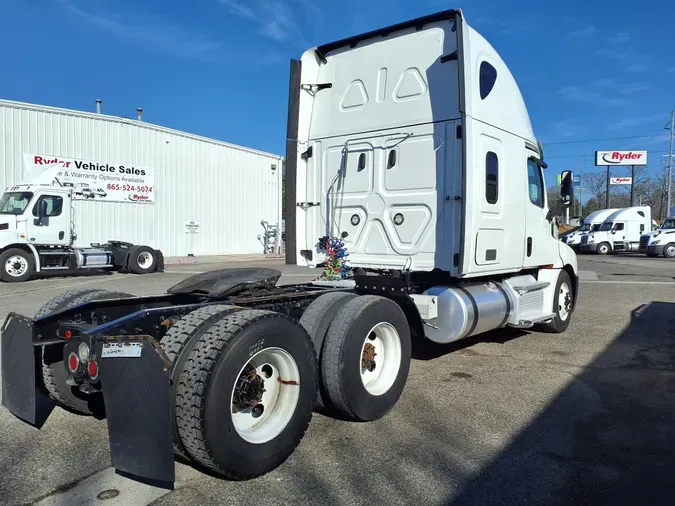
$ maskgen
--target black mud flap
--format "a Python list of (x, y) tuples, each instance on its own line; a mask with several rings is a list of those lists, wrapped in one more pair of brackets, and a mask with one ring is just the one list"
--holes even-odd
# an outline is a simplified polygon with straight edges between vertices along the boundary
[(33, 345), (33, 320), (11, 312), (4, 323), (2, 330), (0, 351), (1, 355), (2, 378), (2, 405), (8, 409), (13, 415), (38, 428), (42, 427), (56, 404), (37, 388), (36, 380), (39, 365), (36, 361), (36, 351), (42, 351)]
[(115, 344), (102, 348), (100, 362), (100, 377), (105, 406), (112, 464), (116, 471), (155, 482), (157, 486), (172, 488), (175, 476), (173, 436), (170, 406), (170, 374), (165, 360), (150, 342), (144, 341), (122, 346)]

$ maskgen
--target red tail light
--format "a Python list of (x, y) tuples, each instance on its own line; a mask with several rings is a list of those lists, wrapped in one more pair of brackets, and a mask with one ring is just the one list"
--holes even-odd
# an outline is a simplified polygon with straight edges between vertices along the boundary
[(79, 366), (79, 359), (76, 353), (70, 353), (69, 357), (68, 358), (68, 366), (71, 373), (75, 373), (78, 370)]
[(66, 339), (70, 339), (72, 335), (71, 331), (70, 330), (66, 330), (64, 333), (65, 340)]
[(90, 361), (88, 365), (88, 373), (90, 377), (92, 380), (96, 380), (98, 376), (99, 372), (98, 366), (96, 361)]

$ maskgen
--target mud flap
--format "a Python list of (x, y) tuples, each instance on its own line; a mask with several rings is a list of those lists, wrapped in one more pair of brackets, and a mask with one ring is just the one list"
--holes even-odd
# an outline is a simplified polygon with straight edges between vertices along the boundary
[(105, 406), (112, 464), (116, 470), (133, 476), (159, 482), (158, 486), (172, 488), (175, 476), (173, 436), (170, 406), (170, 376), (166, 369), (166, 362), (148, 340), (122, 346), (111, 344), (100, 353), (100, 377)]
[(33, 324), (32, 320), (14, 313), (10, 313), (2, 329), (1, 344), (0, 348), (2, 373), (2, 404), (15, 416), (39, 429), (43, 426), (55, 406), (54, 402), (46, 396), (37, 388), (36, 379), (38, 372), (38, 365), (36, 361), (36, 352), (42, 349), (33, 345)]

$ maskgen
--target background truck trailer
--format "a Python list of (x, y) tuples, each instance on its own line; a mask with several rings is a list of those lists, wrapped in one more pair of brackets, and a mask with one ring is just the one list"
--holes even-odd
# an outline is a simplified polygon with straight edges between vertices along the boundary
[[(289, 123), (289, 206), (299, 263), (311, 266), (330, 259), (341, 237), (348, 245), (351, 267), (345, 279), (276, 287), (280, 272), (266, 269), (225, 270), (195, 275), (155, 297), (138, 297), (99, 290), (69, 292), (47, 303), (34, 319), (11, 313), (2, 336), (2, 365), (4, 405), (19, 418), (39, 426), (45, 418), (34, 406), (41, 395), (84, 415), (106, 410), (113, 466), (130, 474), (165, 481), (174, 480), (173, 455), (177, 453), (216, 473), (238, 479), (256, 477), (280, 465), (298, 445), (316, 407), (340, 418), (359, 421), (379, 420), (395, 406), (407, 382), (413, 339), (436, 346), (507, 326), (563, 333), (571, 322), (578, 290), (576, 254), (558, 239), (545, 190), (543, 152), (532, 131), (523, 100), (511, 74), (494, 49), (466, 23), (460, 10), (450, 10), (310, 49), (291, 65)], [(569, 207), (573, 193), (571, 172), (562, 173), (561, 199)], [(133, 382), (135, 396), (126, 395)]]

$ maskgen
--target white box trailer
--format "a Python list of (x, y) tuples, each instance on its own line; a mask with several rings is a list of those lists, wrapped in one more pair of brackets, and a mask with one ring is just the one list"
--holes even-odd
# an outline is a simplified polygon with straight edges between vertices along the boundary
[[(100, 114), (0, 100), (0, 167), (0, 190), (21, 183), (35, 183), (58, 163), (63, 170), (58, 180), (75, 188), (73, 204), (77, 240), (73, 247), (86, 247), (115, 238), (135, 244), (145, 244), (162, 251), (168, 257), (224, 255), (262, 254), (265, 249), (258, 238), (264, 231), (261, 220), (273, 225), (280, 225), (282, 215), (281, 190), (283, 156), (268, 153), (155, 125), (148, 122)], [(198, 223), (198, 233), (191, 233), (185, 223)]]
[[(45, 420), (34, 408), (41, 383), (53, 399), (88, 415), (104, 403), (114, 468), (148, 479), (174, 481), (174, 452), (221, 475), (242, 480), (262, 475), (282, 464), (300, 442), (316, 408), (343, 418), (366, 422), (384, 417), (398, 403), (410, 370), (412, 341), (443, 344), (505, 326), (564, 332), (570, 324), (578, 294), (577, 255), (558, 238), (545, 190), (543, 152), (532, 131), (524, 102), (509, 71), (494, 49), (466, 23), (460, 10), (450, 10), (311, 49), (291, 65), (289, 120), (287, 238), (297, 240), (289, 247), (300, 265), (317, 265), (327, 257), (326, 240), (347, 239), (352, 269), (346, 279), (276, 287), (281, 272), (271, 269), (238, 269), (203, 273), (184, 280), (161, 295), (145, 298), (106, 293), (63, 295), (47, 303), (37, 319), (11, 314), (3, 332), (2, 381), (15, 387), (1, 401), (17, 417), (37, 425)], [(561, 196), (567, 207), (573, 194), (571, 171), (562, 175)]]

